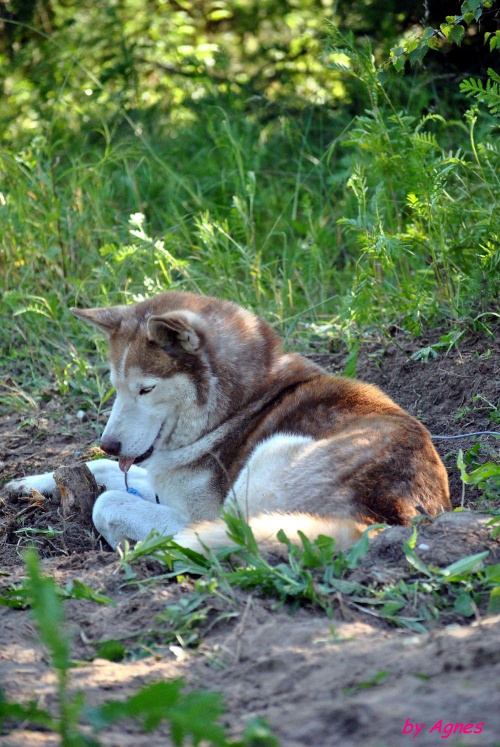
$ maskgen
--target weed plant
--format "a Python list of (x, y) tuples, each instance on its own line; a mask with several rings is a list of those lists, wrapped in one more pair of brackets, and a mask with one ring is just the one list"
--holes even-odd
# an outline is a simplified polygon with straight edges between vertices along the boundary
[[(399, 77), (387, 60), (376, 61), (369, 43), (329, 25), (324, 44), (321, 75), (343, 85), (343, 105), (303, 108), (299, 117), (286, 112), (267, 121), (242, 110), (238, 99), (214, 90), (195, 116), (168, 121), (152, 115), (138, 123), (116, 98), (107, 100), (106, 112), (115, 101), (115, 119), (100, 119), (95, 108), (82, 109), (80, 127), (63, 128), (65, 95), (70, 96), (71, 77), (64, 81), (57, 109), (45, 107), (46, 119), (31, 138), (5, 139), (0, 155), (0, 278), (3, 318), (0, 344), (0, 406), (28, 408), (53, 395), (77, 395), (80, 407), (102, 407), (111, 393), (101, 361), (105, 346), (97, 333), (73, 320), (67, 307), (130, 303), (165, 289), (183, 288), (231, 299), (261, 313), (286, 337), (305, 341), (344, 338), (352, 351), (366, 330), (386, 332), (393, 323), (416, 335), (429, 325), (486, 327), (495, 318), (500, 279), (499, 224), (498, 76), (492, 67), (487, 80), (468, 78), (454, 85), (453, 117), (441, 100), (431, 100), (418, 72)], [(88, 71), (91, 81), (105, 96), (107, 84)], [(69, 57), (85, 78), (77, 51)], [(452, 29), (465, 22), (457, 16)]]
[[(313, 605), (331, 615), (338, 606), (350, 606), (397, 626), (424, 633), (446, 614), (467, 617), (474, 615), (480, 607), (495, 613), (499, 608), (500, 565), (483, 565), (489, 555), (488, 551), (466, 557), (444, 568), (429, 566), (420, 558), (415, 549), (418, 535), (418, 522), (414, 524), (412, 533), (403, 548), (408, 565), (408, 577), (394, 584), (377, 582), (367, 587), (349, 577), (369, 551), (369, 536), (386, 526), (375, 525), (367, 529), (357, 543), (346, 553), (336, 550), (334, 540), (322, 535), (312, 542), (299, 531), (300, 545), (292, 543), (282, 530), (277, 536), (284, 546), (286, 560), (272, 563), (260, 552), (251, 530), (242, 516), (225, 512), (224, 519), (227, 525), (228, 547), (216, 553), (208, 551), (206, 556), (178, 545), (169, 538), (154, 535), (132, 548), (126, 542), (121, 551), (122, 565), (130, 579), (134, 578), (133, 565), (138, 559), (147, 556), (155, 558), (168, 567), (165, 578), (181, 577), (185, 574), (203, 577), (203, 591), (223, 595), (230, 601), (232, 588), (253, 589), (276, 598), (278, 604), (288, 603), (292, 610), (300, 605)], [(498, 535), (498, 516), (490, 520), (492, 536)], [(192, 602), (200, 601), (199, 589)]]
[(250, 720), (240, 742), (228, 740), (225, 728), (218, 722), (225, 710), (220, 694), (205, 692), (183, 692), (185, 685), (182, 680), (160, 681), (146, 686), (122, 701), (109, 700), (96, 707), (86, 706), (83, 693), (72, 693), (70, 685), (71, 660), (70, 655), (70, 642), (64, 630), (64, 611), (62, 600), (66, 595), (51, 577), (42, 574), (38, 557), (34, 550), (27, 550), (25, 560), (28, 577), (24, 585), (28, 603), (32, 608), (40, 640), (49, 653), (52, 666), (57, 676), (58, 714), (54, 715), (32, 702), (25, 704), (9, 701), (0, 693), (0, 733), (14, 723), (30, 724), (58, 733), (62, 747), (99, 746), (98, 733), (110, 725), (125, 719), (138, 721), (145, 733), (157, 729), (164, 720), (168, 723), (173, 744), (179, 747), (185, 744), (209, 744), (215, 747), (278, 747), (278, 742), (264, 722), (258, 719)]

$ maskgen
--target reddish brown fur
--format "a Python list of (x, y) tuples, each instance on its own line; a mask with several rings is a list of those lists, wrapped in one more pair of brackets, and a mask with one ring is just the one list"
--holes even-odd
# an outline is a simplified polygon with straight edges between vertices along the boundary
[[(289, 433), (310, 436), (320, 442), (315, 450), (315, 473), (308, 475), (308, 463), (289, 478), (290, 511), (303, 510), (321, 515), (344, 515), (364, 523), (380, 522), (407, 523), (421, 509), (431, 515), (451, 509), (447, 475), (426, 429), (376, 387), (354, 380), (330, 375), (300, 355), (283, 353), (280, 339), (267, 323), (231, 303), (186, 293), (170, 292), (121, 310), (117, 320), (110, 308), (110, 345), (112, 358), (118, 361), (132, 342), (125, 364), (138, 366), (147, 373), (164, 377), (180, 372), (188, 373), (196, 385), (200, 405), (206, 401), (210, 376), (218, 381), (218, 402), (210, 427), (214, 428), (238, 412), (249, 414), (228, 435), (214, 454), (207, 455), (200, 461), (213, 470), (213, 486), (222, 500), (257, 444), (276, 433)], [(164, 348), (147, 337), (147, 319), (152, 316), (170, 314), (185, 310), (199, 314), (199, 325), (195, 327), (202, 343), (198, 354)], [(310, 487), (305, 497), (304, 479)]]

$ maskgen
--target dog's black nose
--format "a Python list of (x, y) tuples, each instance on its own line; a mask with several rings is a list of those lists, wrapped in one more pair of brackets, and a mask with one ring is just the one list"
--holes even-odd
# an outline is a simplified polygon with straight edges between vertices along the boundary
[(119, 456), (121, 449), (121, 442), (111, 439), (102, 439), (100, 445), (101, 449), (105, 452), (110, 455)]

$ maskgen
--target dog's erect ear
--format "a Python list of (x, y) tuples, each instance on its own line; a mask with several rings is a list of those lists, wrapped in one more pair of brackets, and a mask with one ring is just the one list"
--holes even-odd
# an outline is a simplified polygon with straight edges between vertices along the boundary
[(192, 354), (198, 354), (203, 348), (206, 337), (204, 323), (198, 315), (189, 311), (175, 311), (161, 315), (152, 316), (148, 319), (147, 330), (148, 338), (164, 349), (167, 353), (174, 355), (183, 351)]
[(117, 306), (113, 307), (87, 309), (71, 308), (70, 311), (78, 318), (97, 327), (108, 334), (108, 335), (117, 330), (123, 317), (123, 311), (125, 307)]

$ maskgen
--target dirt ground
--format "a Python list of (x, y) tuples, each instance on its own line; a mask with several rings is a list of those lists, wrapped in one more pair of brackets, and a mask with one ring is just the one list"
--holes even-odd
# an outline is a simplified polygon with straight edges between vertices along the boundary
[[(498, 709), (500, 674), (500, 618), (482, 613), (465, 624), (445, 615), (428, 633), (417, 634), (395, 628), (339, 599), (331, 619), (316, 609), (302, 608), (293, 614), (285, 607), (277, 608), (275, 600), (236, 591), (231, 616), (210, 628), (198, 649), (186, 650), (174, 645), (148, 646), (146, 634), (164, 608), (192, 590), (192, 583), (162, 580), (152, 585), (146, 580), (160, 571), (155, 561), (141, 561), (134, 584), (128, 584), (115, 556), (91, 529), (62, 519), (57, 502), (9, 497), (1, 491), (0, 558), (1, 586), (16, 582), (23, 576), (20, 553), (28, 541), (34, 541), (44, 559), (44, 568), (63, 585), (75, 578), (109, 595), (117, 605), (102, 606), (90, 601), (68, 600), (65, 605), (75, 660), (86, 663), (71, 671), (72, 688), (84, 691), (90, 704), (127, 696), (146, 683), (183, 676), (191, 687), (223, 692), (228, 709), (225, 721), (233, 737), (239, 735), (248, 717), (264, 716), (285, 746), (396, 746), (410, 743), (415, 732), (402, 734), (406, 720), (426, 725), (414, 741), (421, 745), (440, 745), (443, 735), (429, 731), (436, 722), (484, 724), (481, 734), (453, 735), (446, 740), (451, 745), (500, 745), (500, 713)], [(397, 334), (395, 343), (367, 340), (358, 360), (358, 377), (379, 385), (435, 434), (451, 435), (479, 430), (500, 430), (490, 416), (500, 397), (499, 337), (464, 336), (453, 350), (438, 349), (439, 357), (428, 362), (411, 360), (408, 356), (438, 339), (439, 334), (417, 342)], [(91, 454), (104, 416), (87, 415), (82, 422), (76, 418), (77, 407), (54, 397), (35, 413), (5, 415), (0, 418), (0, 480), (45, 471), (64, 463), (80, 461)], [(8, 697), (21, 701), (33, 699), (43, 708), (55, 705), (54, 677), (28, 611), (0, 607), (0, 681)], [(425, 562), (443, 566), (467, 555), (489, 550), (488, 562), (500, 562), (500, 540), (493, 540), (484, 513), (446, 514), (419, 529), (420, 555)], [(364, 583), (407, 578), (410, 572), (401, 547), (411, 530), (395, 526), (378, 535), (352, 579)], [(110, 728), (99, 737), (104, 745), (169, 745), (164, 729), (145, 736), (132, 723)], [(472, 446), (472, 438), (434, 442), (448, 469), (454, 506), (462, 502), (462, 485), (456, 465), (457, 451)], [(2, 745), (50, 745), (58, 743), (50, 733), (22, 726), (0, 738)], [(133, 653), (120, 663), (95, 658), (97, 643), (111, 638), (121, 640)], [(341, 372), (346, 351), (311, 356), (331, 371)], [(476, 490), (466, 488), (464, 507), (484, 510), (496, 502), (479, 500)], [(498, 458), (498, 440), (480, 436), (483, 459)], [(32, 529), (54, 530), (47, 535), (33, 534)]]

